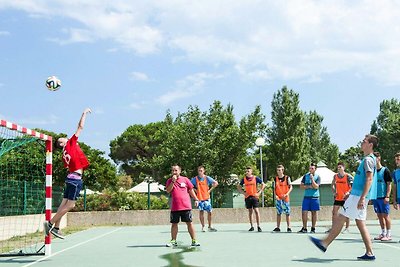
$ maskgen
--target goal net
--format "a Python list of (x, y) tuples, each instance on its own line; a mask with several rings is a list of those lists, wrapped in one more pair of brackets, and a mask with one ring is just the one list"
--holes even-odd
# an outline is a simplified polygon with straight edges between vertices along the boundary
[(0, 239), (0, 256), (35, 255), (49, 255), (50, 251), (50, 237), (45, 237), (43, 233), (43, 222), (51, 217), (51, 177), (52, 167), (51, 163), (52, 151), (51, 137), (6, 121), (0, 119)]

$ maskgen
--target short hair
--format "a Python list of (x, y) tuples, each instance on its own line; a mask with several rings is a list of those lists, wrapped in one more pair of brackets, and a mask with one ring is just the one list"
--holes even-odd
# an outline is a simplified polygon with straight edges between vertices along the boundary
[(174, 166), (175, 167), (178, 167), (180, 171), (181, 169), (181, 167), (177, 164), (173, 164), (171, 167), (172, 170)]
[(205, 167), (202, 165), (201, 165), (196, 168), (198, 169), (203, 168), (205, 171)]
[(58, 140), (62, 137), (59, 138), (54, 141), (54, 148), (58, 149), (62, 149), (64, 147), (61, 146), (61, 142)]
[(284, 170), (285, 169), (283, 165), (282, 166), (281, 164), (277, 166), (277, 169), (280, 168)]
[(339, 162), (337, 163), (338, 167), (339, 165), (345, 167), (345, 166), (344, 162)]
[(400, 157), (400, 152), (398, 152), (395, 154), (395, 158)]
[(368, 134), (364, 137), (366, 138), (368, 142), (373, 144), (373, 148), (376, 148), (378, 145), (378, 137), (374, 135), (370, 134)]
[(373, 153), (375, 157), (381, 157), (380, 153), (376, 151)]
[(313, 163), (310, 164), (310, 167), (313, 166), (316, 168), (317, 168), (317, 164), (313, 162)]
[(250, 169), (252, 170), (254, 169), (250, 166), (247, 166), (246, 169)]

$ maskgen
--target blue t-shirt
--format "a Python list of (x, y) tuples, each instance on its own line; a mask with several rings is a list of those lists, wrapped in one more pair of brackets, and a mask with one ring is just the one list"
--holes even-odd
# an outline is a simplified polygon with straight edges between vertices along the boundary
[[(319, 192), (319, 188), (315, 189), (313, 188), (307, 188), (304, 193), (304, 197), (312, 197), (316, 198), (320, 196)], [(311, 181), (310, 173), (308, 173), (303, 176), (301, 183), (307, 186), (307, 185), (309, 186), (312, 184)], [(316, 184), (320, 185), (320, 176), (314, 173), (313, 178)]]
[[(256, 177), (256, 184), (261, 184), (264, 182), (258, 177)], [(240, 184), (242, 187), (244, 184), (244, 179), (245, 178), (241, 179)]]
[[(206, 178), (202, 178), (198, 176), (197, 176), (193, 178), (192, 177), (191, 182), (196, 189), (197, 189), (197, 184), (196, 177), (201, 181), (202, 181)], [(206, 176), (207, 180), (208, 187), (209, 186), (211, 186), (215, 181), (214, 179), (208, 176)]]

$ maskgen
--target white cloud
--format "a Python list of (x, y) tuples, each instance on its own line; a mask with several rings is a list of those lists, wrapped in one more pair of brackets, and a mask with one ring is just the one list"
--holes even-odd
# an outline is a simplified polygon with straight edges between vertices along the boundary
[(302, 80), (301, 83), (318, 83), (322, 81), (321, 77), (320, 77), (316, 75), (310, 75), (312, 76), (305, 78), (307, 79)]
[(135, 72), (135, 71), (130, 74), (130, 78), (133, 80), (140, 81), (150, 81), (150, 80), (147, 74), (146, 74), (142, 72)]
[(207, 80), (212, 80), (219, 79), (223, 77), (223, 75), (214, 74), (206, 73), (195, 73), (197, 74), (190, 75), (181, 80), (177, 81), (176, 84), (175, 89), (171, 90), (157, 98), (155, 101), (163, 105), (167, 105), (176, 101), (196, 95), (201, 93)]
[[(296, 0), (281, 1), (241, 0), (234, 1), (226, 0), (215, 1), (207, 0), (197, 2), (178, 0), (132, 2), (123, 0), (107, 1), (88, 0), (84, 2), (77, 0), (44, 1), (27, 0), (23, 1), (0, 1), (0, 8), (14, 8), (22, 10), (37, 18), (56, 19), (55, 16), (72, 19), (74, 27), (69, 27), (63, 32), (68, 38), (50, 37), (54, 41), (63, 44), (104, 40), (112, 40), (117, 46), (116, 51), (124, 50), (141, 55), (168, 52), (173, 58), (194, 63), (203, 63), (233, 70), (244, 79), (296, 79), (314, 81), (310, 77), (321, 79), (327, 74), (347, 71), (374, 78), (379, 82), (389, 85), (400, 84), (400, 52), (400, 2), (388, 0), (376, 1), (369, 0), (351, 1), (340, 0), (336, 1)], [(186, 94), (191, 94), (187, 88)]]
[(141, 109), (144, 107), (139, 103), (131, 103), (129, 106), (129, 108), (137, 110)]
[(39, 127), (46, 125), (56, 124), (60, 119), (58, 116), (51, 114), (53, 115), (51, 115), (47, 117), (40, 117), (42, 118), (35, 117), (20, 119), (17, 123), (24, 126), (25, 125), (32, 125), (32, 128)]
[(97, 108), (92, 109), (92, 111), (94, 114), (101, 115), (105, 113), (103, 108), (99, 107), (95, 107)]
[(147, 101), (141, 101), (139, 102), (134, 102), (129, 105), (129, 109), (138, 110), (140, 110), (144, 108), (148, 103)]
[(57, 43), (61, 45), (65, 45), (73, 43), (84, 43), (93, 42), (94, 38), (90, 31), (82, 29), (70, 28), (69, 29), (65, 29), (62, 31), (66, 33), (70, 36), (68, 39), (52, 38), (48, 38), (49, 41), (52, 41)]

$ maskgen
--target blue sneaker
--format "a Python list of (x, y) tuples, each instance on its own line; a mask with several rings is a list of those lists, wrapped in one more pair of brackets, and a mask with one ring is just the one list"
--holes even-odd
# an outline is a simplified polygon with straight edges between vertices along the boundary
[(323, 252), (326, 252), (327, 248), (323, 246), (321, 240), (310, 236), (310, 238), (309, 236), (311, 242)]
[(362, 256), (357, 257), (358, 260), (371, 261), (376, 259), (377, 258), (373, 255), (370, 256), (370, 255), (365, 254)]

